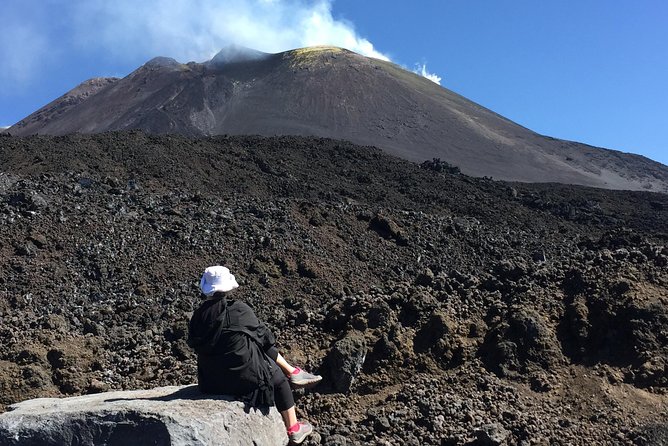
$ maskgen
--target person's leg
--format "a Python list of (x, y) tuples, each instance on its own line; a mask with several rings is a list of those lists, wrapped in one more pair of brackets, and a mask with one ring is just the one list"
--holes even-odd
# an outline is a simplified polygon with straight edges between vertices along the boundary
[(289, 429), (297, 423), (297, 420), (295, 406), (293, 406), (290, 408), (280, 412), (287, 430)]
[(296, 388), (311, 387), (321, 381), (322, 377), (318, 375), (314, 375), (291, 365), (285, 359), (274, 346), (267, 350), (267, 355), (274, 360), (285, 376), (289, 378), (291, 384)]
[(278, 351), (278, 350), (275, 346), (271, 346), (266, 352), (269, 357), (274, 360), (283, 372), (284, 375), (289, 376), (297, 369), (290, 365), (285, 359)]
[(275, 361), (276, 361), (277, 364), (281, 369), (286, 376), (291, 376), (296, 369), (296, 368), (289, 364), (285, 359), (279, 352)]
[(274, 398), (276, 407), (281, 414), (287, 432), (291, 443), (300, 444), (313, 432), (313, 428), (308, 422), (298, 422), (296, 414), (296, 410), (292, 393), (289, 382), (287, 378), (278, 367), (275, 367), (272, 377), (272, 382), (274, 389)]
[(282, 417), (287, 429), (295, 425), (297, 422), (294, 399), (289, 383), (285, 375), (276, 367), (272, 376), (272, 384), (274, 388), (274, 398), (276, 406)]

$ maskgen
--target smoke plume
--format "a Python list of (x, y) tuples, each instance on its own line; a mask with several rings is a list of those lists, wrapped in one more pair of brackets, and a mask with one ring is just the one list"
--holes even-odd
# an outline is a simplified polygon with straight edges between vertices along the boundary
[(436, 74), (428, 72), (427, 69), (426, 63), (417, 63), (414, 72), (426, 78), (439, 85), (441, 85), (442, 78)]
[(34, 27), (31, 23), (10, 22), (3, 24), (3, 29), (0, 33), (0, 91), (11, 91), (19, 85), (24, 85), (34, 78), (40, 67), (50, 56), (48, 49), (47, 39), (39, 29)]
[[(59, 57), (98, 58), (131, 66), (157, 56), (173, 57), (181, 62), (208, 60), (223, 47), (234, 44), (272, 53), (313, 45), (330, 45), (343, 47), (364, 55), (388, 61), (388, 56), (374, 47), (370, 41), (358, 34), (352, 23), (334, 17), (332, 13), (332, 0), (141, 0), (48, 0), (10, 0), (9, 5), (3, 8), (3, 31), (0, 36), (0, 83), (5, 84), (18, 84), (36, 80), (36, 73), (52, 71), (56, 66)], [(424, 65), (416, 72), (438, 83), (441, 78), (428, 72)], [(57, 11), (58, 17), (51, 17), (52, 11)]]
[(332, 15), (330, 0), (307, 1), (299, 0), (146, 0), (139, 2), (132, 0), (86, 0), (78, 2), (80, 6), (76, 12), (76, 21), (80, 30), (77, 41), (83, 45), (102, 46), (118, 55), (141, 51), (145, 57), (160, 55), (173, 57), (181, 61), (202, 61), (208, 59), (225, 46), (235, 44), (271, 53), (307, 46), (323, 44), (344, 47), (367, 56), (388, 60), (387, 56), (376, 50), (371, 42), (357, 34), (352, 24), (335, 19)]

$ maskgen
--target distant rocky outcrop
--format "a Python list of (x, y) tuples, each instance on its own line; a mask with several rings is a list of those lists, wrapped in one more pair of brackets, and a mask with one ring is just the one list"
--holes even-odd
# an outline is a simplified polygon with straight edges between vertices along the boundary
[(279, 414), (274, 407), (264, 413), (257, 409), (245, 409), (244, 403), (219, 396), (204, 395), (198, 392), (196, 386), (173, 386), (147, 390), (110, 392), (62, 399), (48, 398), (30, 400), (10, 406), (10, 411), (0, 415), (0, 445), (38, 445), (42, 446), (72, 444), (118, 446), (143, 445), (286, 445), (288, 440)]

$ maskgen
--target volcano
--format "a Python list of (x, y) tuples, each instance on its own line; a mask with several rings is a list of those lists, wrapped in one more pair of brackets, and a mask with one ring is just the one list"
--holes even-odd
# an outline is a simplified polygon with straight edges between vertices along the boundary
[(438, 158), (459, 168), (468, 175), (520, 182), (554, 182), (607, 188), (668, 192), (668, 167), (644, 157), (543, 136), (519, 125), (455, 93), (392, 63), (370, 58), (336, 47), (312, 47), (271, 54), (239, 47), (227, 47), (207, 62), (182, 64), (171, 58), (154, 58), (124, 78), (98, 78), (87, 81), (14, 125), (8, 131), (17, 137), (38, 134), (98, 133), (117, 130), (138, 129), (155, 134), (179, 134), (187, 136), (232, 135), (302, 135), (346, 140), (357, 144), (375, 146), (392, 155), (417, 162)]

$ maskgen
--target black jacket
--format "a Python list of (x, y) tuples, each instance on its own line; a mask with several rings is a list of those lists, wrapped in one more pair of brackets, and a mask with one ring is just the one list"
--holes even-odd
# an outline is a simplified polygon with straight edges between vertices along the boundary
[(198, 370), (198, 384), (201, 391), (205, 393), (235, 395), (254, 406), (274, 405), (273, 387), (271, 380), (273, 368), (265, 353), (275, 345), (275, 338), (269, 329), (259, 321), (251, 308), (243, 302), (238, 300), (227, 301), (224, 293), (216, 293), (213, 298), (205, 300), (194, 313), (190, 321), (188, 343), (197, 352)]

